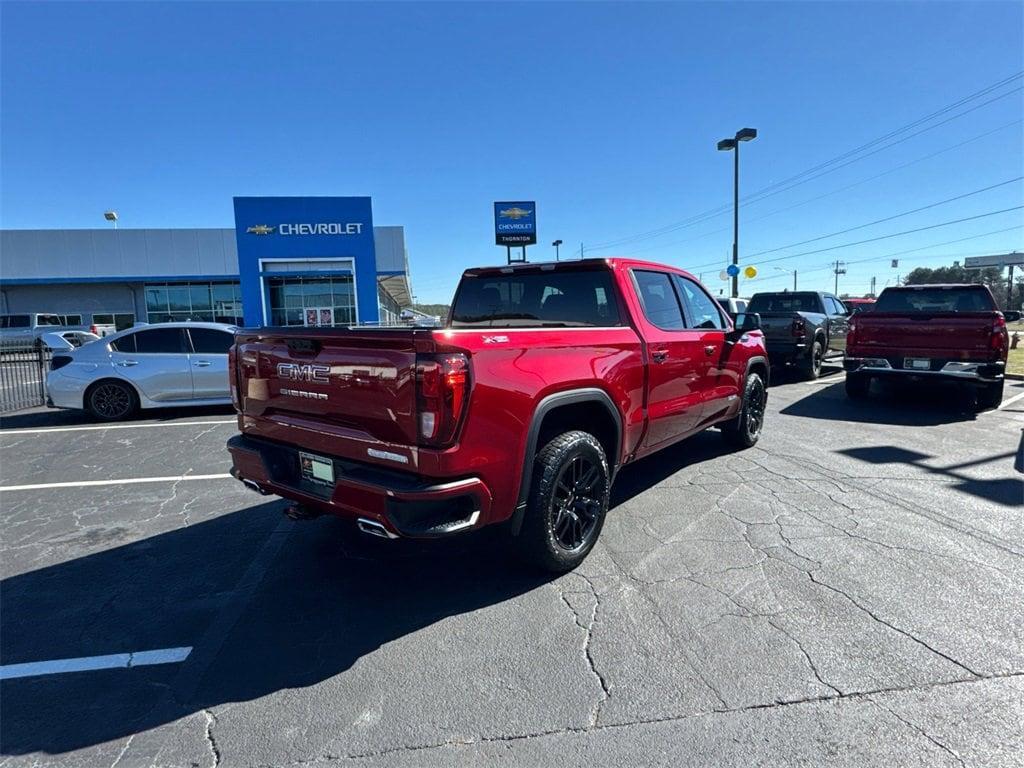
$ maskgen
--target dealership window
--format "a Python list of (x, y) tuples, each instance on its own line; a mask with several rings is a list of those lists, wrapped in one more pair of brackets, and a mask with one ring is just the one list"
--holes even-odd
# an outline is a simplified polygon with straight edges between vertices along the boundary
[(191, 320), (227, 323), (237, 325), (243, 324), (240, 284), (236, 282), (187, 282), (179, 283), (147, 284), (144, 289), (149, 323), (154, 323)]
[(397, 325), (401, 324), (401, 308), (396, 300), (386, 291), (382, 285), (378, 284), (379, 325)]
[(271, 324), (277, 326), (340, 326), (354, 324), (356, 320), (354, 284), (351, 274), (327, 277), (270, 277), (266, 279)]
[(132, 313), (92, 313), (92, 324), (99, 326), (108, 326), (113, 325), (116, 331), (120, 331), (132, 327), (135, 323), (135, 315)]

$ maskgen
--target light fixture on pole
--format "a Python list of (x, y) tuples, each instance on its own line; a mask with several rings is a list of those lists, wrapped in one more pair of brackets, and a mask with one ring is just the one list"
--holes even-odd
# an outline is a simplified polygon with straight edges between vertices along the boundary
[(556, 249), (556, 261), (559, 261), (559, 247), (564, 242), (560, 239), (557, 239), (552, 242), (552, 246)]
[[(740, 143), (752, 140), (757, 137), (757, 130), (752, 128), (743, 128), (735, 134), (734, 138), (724, 139), (718, 142), (717, 147), (719, 151), (734, 151), (734, 237), (732, 257), (732, 265), (738, 265), (739, 193), (739, 151)], [(738, 297), (738, 273), (732, 276), (732, 298)]]
[(791, 272), (793, 277), (793, 290), (796, 291), (797, 289), (797, 269), (790, 270), (775, 265), (774, 269), (788, 274)]
[(108, 221), (113, 223), (113, 228), (116, 229), (117, 227), (118, 215), (116, 211), (111, 210), (104, 212), (104, 218)]

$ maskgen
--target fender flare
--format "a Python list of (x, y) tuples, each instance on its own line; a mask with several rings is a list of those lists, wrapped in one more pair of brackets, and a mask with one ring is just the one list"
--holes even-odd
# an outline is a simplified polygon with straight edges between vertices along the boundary
[(542, 423), (547, 414), (558, 407), (582, 403), (599, 403), (612, 418), (615, 428), (615, 455), (609, 458), (610, 471), (613, 480), (618, 468), (618, 458), (621, 454), (623, 435), (622, 417), (609, 395), (602, 389), (592, 387), (556, 392), (541, 399), (534, 410), (527, 430), (526, 447), (524, 454), (519, 493), (515, 509), (510, 521), (512, 535), (518, 535), (521, 528), (528, 501), (533, 471), (533, 458), (538, 448), (537, 443)]
[(750, 373), (751, 368), (755, 365), (759, 363), (764, 366), (765, 373), (764, 374), (766, 389), (769, 385), (770, 373), (771, 367), (767, 355), (756, 355), (747, 360), (744, 373), (744, 382)]

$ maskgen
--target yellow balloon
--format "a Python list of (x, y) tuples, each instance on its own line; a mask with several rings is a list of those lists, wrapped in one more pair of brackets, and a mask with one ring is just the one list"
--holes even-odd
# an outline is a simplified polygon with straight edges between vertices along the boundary
[(744, 276), (751, 279), (757, 276), (757, 269), (753, 266), (747, 266), (744, 270)]

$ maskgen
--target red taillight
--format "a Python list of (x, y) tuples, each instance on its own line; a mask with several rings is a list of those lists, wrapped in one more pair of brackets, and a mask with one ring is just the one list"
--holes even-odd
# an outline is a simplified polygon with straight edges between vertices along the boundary
[(469, 363), (467, 357), (461, 354), (444, 354), (433, 356), (418, 356), (416, 366), (417, 396), (417, 420), (420, 440), (422, 444), (438, 447), (450, 445), (454, 440), (466, 409), (469, 390)]
[(97, 327), (94, 323), (93, 325), (90, 326), (90, 332), (98, 336), (99, 334)]
[(795, 337), (805, 337), (807, 332), (805, 325), (802, 319), (798, 318), (793, 321), (791, 328), (791, 335)]
[(847, 350), (855, 346), (857, 342), (857, 325), (854, 321), (849, 324), (846, 340), (846, 346)]
[(235, 345), (231, 345), (228, 350), (228, 373), (232, 403), (237, 412), (241, 412), (241, 405), (238, 390), (238, 372), (236, 368), (236, 362), (237, 358)]
[(1008, 350), (1008, 336), (1005, 318), (1000, 313), (994, 321), (990, 332), (989, 345), (990, 350), (996, 353), (1001, 357), (1006, 355)]

